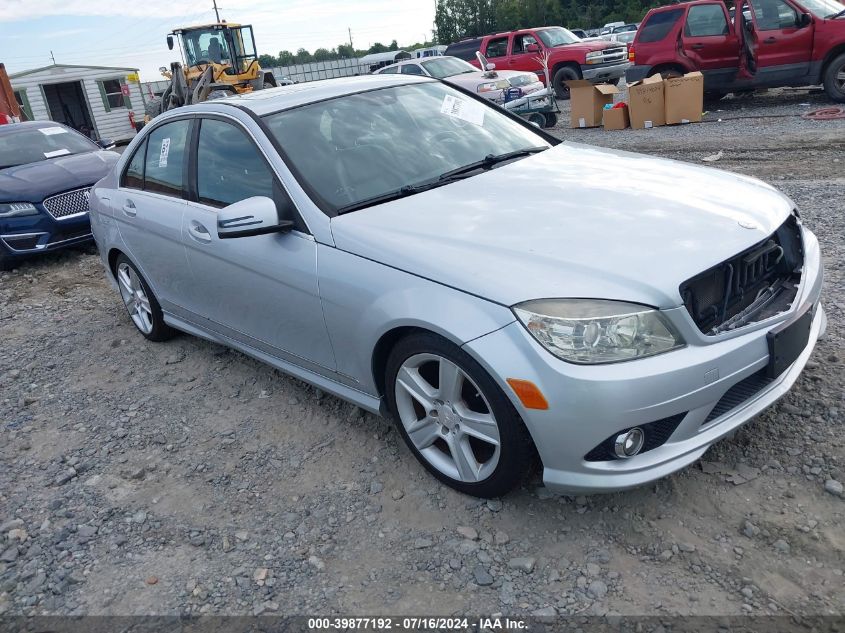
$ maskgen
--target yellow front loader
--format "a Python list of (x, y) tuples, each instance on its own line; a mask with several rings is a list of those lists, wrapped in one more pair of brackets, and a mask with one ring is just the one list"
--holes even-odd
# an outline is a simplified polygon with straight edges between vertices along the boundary
[(162, 112), (178, 107), (234, 94), (239, 94), (278, 86), (272, 72), (260, 69), (251, 25), (228, 24), (223, 21), (212, 24), (174, 29), (167, 37), (168, 48), (173, 51), (174, 43), (178, 43), (182, 62), (172, 62), (169, 70), (164, 67), (159, 68), (164, 76), (172, 82), (160, 96), (148, 102), (146, 110), (146, 119), (150, 120)]

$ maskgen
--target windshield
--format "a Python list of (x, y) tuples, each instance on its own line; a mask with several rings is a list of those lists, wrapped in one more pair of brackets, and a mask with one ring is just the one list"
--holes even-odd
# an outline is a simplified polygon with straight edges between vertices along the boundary
[(213, 63), (220, 64), (231, 64), (231, 55), (224, 29), (207, 28), (209, 29), (200, 29), (184, 32), (182, 35), (188, 66)]
[(477, 72), (479, 69), (465, 61), (454, 57), (444, 57), (433, 60), (420, 62), (431, 77), (439, 79), (465, 73)]
[(468, 97), (445, 84), (428, 82), (380, 89), (331, 99), (266, 116), (264, 120), (286, 154), (286, 161), (313, 198), (326, 211), (332, 213), (373, 198), (438, 179), (445, 174), (490, 157), (530, 148), (551, 146), (542, 137), (510, 118), (498, 108)]
[(800, 0), (801, 5), (817, 17), (826, 18), (836, 15), (845, 10), (845, 5), (835, 0)]
[(568, 30), (561, 27), (551, 27), (553, 28), (544, 29), (536, 31), (538, 36), (547, 47), (556, 47), (576, 43), (580, 41), (578, 37)]
[(99, 147), (81, 135), (62, 126), (55, 125), (47, 127), (29, 127), (16, 129), (12, 128), (0, 132), (0, 169), (25, 164), (34, 163), (62, 156), (85, 153), (98, 150)]

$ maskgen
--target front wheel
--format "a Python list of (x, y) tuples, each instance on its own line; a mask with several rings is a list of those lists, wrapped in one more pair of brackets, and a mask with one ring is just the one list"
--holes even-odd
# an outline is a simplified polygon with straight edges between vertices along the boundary
[(828, 66), (824, 74), (824, 87), (827, 94), (834, 102), (845, 103), (845, 52), (833, 60)]
[(579, 80), (579, 76), (577, 72), (574, 68), (566, 66), (566, 67), (561, 68), (554, 74), (553, 81), (553, 88), (558, 99), (565, 100), (570, 100), (570, 88), (566, 84), (567, 81)]
[(419, 333), (401, 340), (392, 351), (388, 360), (386, 374), (387, 399), (400, 433), (414, 455), (430, 473), (449, 486), (464, 493), (485, 498), (499, 497), (512, 489), (527, 475), (533, 455), (533, 446), (527, 431), (516, 410), (501, 389), (483, 368), (463, 350), (439, 336), (429, 333)]

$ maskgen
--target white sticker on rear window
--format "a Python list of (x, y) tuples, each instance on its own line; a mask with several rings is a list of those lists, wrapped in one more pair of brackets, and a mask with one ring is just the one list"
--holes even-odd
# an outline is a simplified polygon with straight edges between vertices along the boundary
[(458, 98), (451, 95), (445, 95), (440, 112), (448, 116), (466, 121), (480, 126), (483, 125), (485, 113), (485, 106), (479, 103)]
[(57, 150), (48, 152), (44, 152), (45, 158), (51, 158), (70, 154), (69, 150), (65, 148)]
[(166, 168), (167, 166), (169, 152), (170, 142), (170, 138), (163, 138), (162, 142), (158, 167), (161, 168)]
[(38, 130), (43, 134), (48, 136), (68, 133), (67, 130), (61, 127), (53, 126), (55, 127), (41, 128)]

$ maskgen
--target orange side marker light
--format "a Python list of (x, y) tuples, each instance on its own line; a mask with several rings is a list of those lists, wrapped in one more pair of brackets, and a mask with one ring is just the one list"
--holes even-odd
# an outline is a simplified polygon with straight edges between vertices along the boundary
[(549, 406), (547, 401), (542, 393), (534, 383), (530, 381), (512, 378), (508, 378), (507, 382), (525, 407), (529, 409), (548, 410)]

